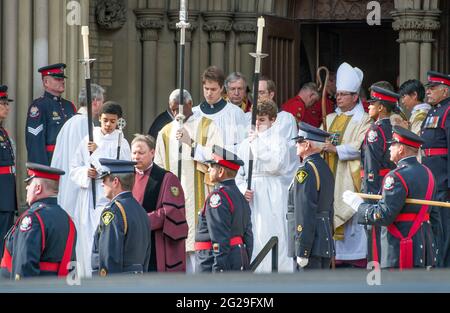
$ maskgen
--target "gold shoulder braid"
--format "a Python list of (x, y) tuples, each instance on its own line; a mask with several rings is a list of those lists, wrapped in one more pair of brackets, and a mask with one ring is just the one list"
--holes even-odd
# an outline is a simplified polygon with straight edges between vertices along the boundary
[(120, 211), (123, 218), (124, 224), (124, 233), (126, 236), (128, 227), (126, 214), (123, 206), (120, 202), (116, 200), (115, 203), (118, 207)]
[(310, 160), (308, 160), (307, 163), (310, 164), (313, 169), (313, 170), (315, 174), (317, 187), (317, 191), (321, 190), (320, 189), (320, 178), (317, 168), (314, 163)]

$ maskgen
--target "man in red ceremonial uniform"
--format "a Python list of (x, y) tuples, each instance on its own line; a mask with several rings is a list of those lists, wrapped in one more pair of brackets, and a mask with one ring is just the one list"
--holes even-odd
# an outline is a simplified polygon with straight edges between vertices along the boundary
[(382, 268), (391, 268), (410, 269), (414, 267), (421, 267), (436, 266), (436, 247), (430, 221), (431, 206), (405, 203), (406, 198), (433, 200), (436, 191), (435, 180), (431, 170), (419, 163), (416, 157), (420, 146), (425, 142), (420, 137), (405, 128), (394, 126), (390, 150), (391, 159), (398, 167), (387, 174), (382, 185), (382, 199), (374, 204), (365, 202), (353, 192), (348, 190), (343, 193), (343, 201), (356, 211), (355, 215), (359, 224), (374, 225), (381, 228), (380, 235), (377, 239), (381, 248), (373, 250), (373, 260), (379, 262)]

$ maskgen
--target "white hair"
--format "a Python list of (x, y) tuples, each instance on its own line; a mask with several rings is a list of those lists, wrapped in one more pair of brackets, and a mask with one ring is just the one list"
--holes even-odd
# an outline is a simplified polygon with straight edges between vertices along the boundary
[[(175, 101), (177, 103), (179, 102), (180, 90), (181, 89), (176, 89), (170, 94), (169, 98), (169, 102)], [(184, 89), (183, 95), (185, 104), (191, 101), (192, 101), (192, 99), (191, 95), (188, 91)]]
[(320, 142), (309, 140), (308, 140), (312, 147), (314, 148), (321, 149), (323, 148), (325, 144), (324, 142)]

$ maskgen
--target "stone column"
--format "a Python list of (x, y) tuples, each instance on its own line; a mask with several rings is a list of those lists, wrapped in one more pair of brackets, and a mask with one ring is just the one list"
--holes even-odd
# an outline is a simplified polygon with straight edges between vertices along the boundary
[[(192, 71), (191, 60), (191, 53), (192, 33), (197, 29), (198, 25), (197, 19), (199, 14), (198, 12), (188, 12), (189, 15), (188, 20), (190, 27), (189, 29), (186, 29), (185, 52), (185, 70), (184, 74), (185, 82), (185, 89), (191, 92), (192, 82), (193, 77), (191, 75)], [(175, 33), (175, 43), (174, 48), (177, 52), (176, 55), (177, 73), (176, 77), (177, 87), (178, 89), (180, 60), (179, 52), (180, 30), (175, 26), (179, 21), (179, 11), (169, 11), (168, 16), (170, 21), (168, 25), (169, 29)]]
[(205, 12), (204, 17), (206, 22), (203, 26), (204, 30), (209, 33), (210, 53), (210, 65), (214, 65), (222, 69), (226, 74), (227, 70), (224, 68), (225, 62), (225, 46), (227, 33), (231, 30), (232, 25), (231, 20), (233, 16), (233, 13), (225, 12)]
[(33, 21), (33, 38), (33, 83), (33, 99), (41, 96), (43, 91), (41, 75), (39, 75), (38, 70), (41, 67), (48, 65), (48, 46), (49, 48), (48, 39), (48, 35), (49, 21), (48, 14), (49, 10), (48, 5), (48, 0), (34, 0)]
[(143, 60), (142, 71), (142, 123), (143, 127), (148, 127), (151, 123), (158, 113), (157, 98), (157, 82), (158, 78), (157, 67), (158, 58), (157, 49), (159, 36), (158, 34), (164, 25), (162, 20), (164, 13), (158, 9), (138, 9), (134, 11), (137, 17), (136, 27), (141, 31), (142, 51)]
[(236, 13), (235, 20), (233, 25), (233, 29), (238, 35), (238, 44), (240, 49), (239, 53), (240, 57), (240, 70), (247, 78), (248, 84), (251, 84), (251, 79), (253, 75), (254, 69), (254, 59), (248, 54), (254, 52), (255, 52), (257, 26), (256, 23), (256, 15), (253, 13)]
[(17, 64), (17, 94), (14, 105), (17, 107), (17, 131), (16, 135), (17, 151), (17, 158), (16, 162), (17, 166), (17, 187), (19, 204), (20, 208), (25, 206), (25, 185), (23, 181), (25, 177), (25, 165), (27, 158), (27, 153), (25, 145), (25, 124), (28, 107), (32, 100), (32, 96), (33, 90), (32, 86), (33, 76), (33, 64), (31, 51), (33, 51), (32, 39), (33, 33), (33, 19), (32, 2), (28, 0), (18, 0), (18, 21), (17, 44), (18, 44), (17, 57), (19, 61)]
[[(6, 125), (13, 139), (16, 140), (17, 136), (17, 124), (19, 119), (17, 115), (17, 104), (18, 106), (16, 89), (17, 79), (17, 52), (18, 30), (18, 1), (3, 1), (2, 6), (2, 13), (1, 11), (3, 25), (2, 30), (2, 49), (1, 53), (2, 57), (2, 82), (8, 86), (8, 95), (16, 101), (10, 107), (10, 111), (9, 116), (6, 121)], [(18, 132), (23, 132), (21, 128)]]
[(399, 31), (399, 37), (398, 41), (400, 45), (400, 84), (409, 79), (415, 79), (426, 80), (426, 72), (431, 69), (432, 61), (432, 55), (433, 31), (438, 30), (440, 26), (439, 21), (440, 10), (419, 10), (402, 8), (390, 13), (394, 19), (392, 26), (394, 30)]
[(433, 32), (440, 28), (440, 21), (439, 23), (440, 15), (440, 11), (434, 11), (429, 11), (425, 12), (423, 21), (424, 25), (423, 30), (421, 34), (422, 38), (421, 37), (422, 41), (420, 49), (421, 58), (420, 66), (420, 78), (423, 82), (427, 80), (427, 71), (433, 70), (432, 66), (433, 57), (433, 53), (432, 49), (434, 40), (433, 37)]

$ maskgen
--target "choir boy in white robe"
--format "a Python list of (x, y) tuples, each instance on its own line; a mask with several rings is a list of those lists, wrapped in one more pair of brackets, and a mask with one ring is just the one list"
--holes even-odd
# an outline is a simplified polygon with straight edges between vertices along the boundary
[(77, 230), (77, 242), (76, 249), (78, 265), (78, 274), (82, 277), (91, 277), (91, 256), (93, 240), (95, 231), (99, 223), (101, 214), (104, 208), (109, 202), (104, 193), (101, 180), (96, 180), (96, 204), (94, 208), (91, 183), (101, 171), (100, 158), (116, 159), (118, 150), (119, 138), (121, 138), (119, 159), (124, 160), (131, 160), (131, 155), (129, 143), (123, 136), (119, 136), (119, 130), (116, 130), (118, 119), (122, 117), (122, 110), (120, 105), (116, 102), (108, 101), (102, 107), (100, 113), (100, 127), (95, 127), (93, 133), (94, 137), (94, 141), (90, 143), (87, 135), (80, 143), (71, 164), (70, 178), (80, 189), (75, 207), (74, 220)]
[[(253, 258), (255, 258), (272, 236), (278, 236), (278, 272), (293, 272), (294, 266), (293, 259), (288, 257), (287, 248), (288, 241), (287, 236), (286, 218), (288, 199), (288, 193), (283, 181), (286, 165), (285, 161), (288, 157), (288, 145), (286, 139), (280, 135), (273, 126), (277, 117), (277, 106), (272, 100), (266, 99), (258, 103), (257, 112), (256, 131), (250, 131), (249, 137), (242, 142), (238, 151), (238, 156), (245, 161), (245, 167), (241, 167), (236, 178), (236, 182), (239, 188), (249, 202), (252, 211), (251, 215), (254, 239), (254, 249)], [(254, 156), (251, 190), (247, 190), (248, 172), (249, 148)], [(269, 253), (255, 271), (259, 272), (271, 272), (271, 254)]]
[[(56, 144), (51, 163), (52, 167), (61, 169), (67, 173), (70, 173), (70, 165), (79, 144), (88, 133), (87, 104), (86, 89), (84, 86), (79, 94), (79, 103), (80, 107), (76, 115), (70, 118), (61, 129), (56, 140)], [(59, 182), (58, 204), (73, 218), (76, 202), (80, 188), (70, 180), (69, 175), (62, 175)], [(94, 120), (98, 118), (99, 111), (103, 103), (105, 90), (100, 86), (96, 84), (91, 84), (92, 104), (92, 115)]]

